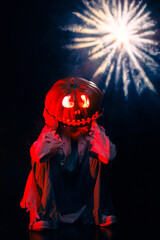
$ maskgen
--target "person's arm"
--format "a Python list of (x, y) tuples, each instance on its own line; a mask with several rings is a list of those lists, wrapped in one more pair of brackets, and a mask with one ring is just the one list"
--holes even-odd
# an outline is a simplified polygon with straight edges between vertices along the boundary
[(33, 144), (30, 149), (30, 154), (33, 161), (41, 163), (51, 159), (49, 158), (55, 154), (62, 143), (62, 142), (58, 134), (56, 134), (56, 130), (58, 125), (55, 127), (51, 127), (47, 125), (45, 125), (45, 126), (42, 130), (42, 131), (38, 138)]
[(91, 147), (90, 151), (95, 154), (97, 155), (99, 160), (106, 164), (111, 160), (115, 158), (116, 154), (116, 149), (115, 145), (111, 142), (108, 136), (106, 136), (105, 131), (105, 130), (96, 123), (96, 121), (95, 120), (92, 124), (88, 138), (89, 139), (91, 143)]

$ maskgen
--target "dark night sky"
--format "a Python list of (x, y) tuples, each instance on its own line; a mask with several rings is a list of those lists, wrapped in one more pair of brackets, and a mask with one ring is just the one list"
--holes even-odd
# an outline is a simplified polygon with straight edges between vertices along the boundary
[[(31, 145), (36, 139), (44, 123), (42, 115), (43, 111), (45, 95), (55, 81), (68, 76), (77, 76), (90, 79), (94, 71), (94, 63), (86, 62), (87, 56), (85, 50), (77, 51), (68, 51), (62, 47), (69, 39), (69, 35), (60, 30), (60, 26), (67, 22), (72, 22), (72, 17), (71, 12), (78, 8), (81, 4), (81, 0), (60, 0), (55, 3), (55, 1), (20, 1), (16, 0), (14, 1), (1, 3), (1, 38), (0, 50), (1, 60), (1, 120), (0, 124), (1, 144), (0, 155), (1, 153), (1, 176), (2, 198), (3, 210), (2, 215), (4, 219), (22, 218), (22, 222), (26, 222), (25, 212), (19, 208), (19, 203), (22, 197), (26, 180), (31, 167), (30, 162), (29, 150)], [(114, 162), (109, 166), (104, 168), (104, 172), (108, 179), (110, 188), (118, 215), (123, 220), (127, 218), (129, 222), (150, 222), (148, 221), (158, 222), (160, 218), (159, 197), (159, 159), (160, 149), (159, 145), (160, 127), (160, 82), (158, 77), (151, 76), (153, 84), (157, 87), (157, 94), (153, 93), (147, 89), (139, 96), (132, 87), (127, 101), (125, 100), (121, 90), (112, 89), (106, 92), (105, 96), (104, 115), (100, 122), (106, 129), (106, 133), (116, 145), (118, 153)], [(160, 3), (157, 1), (148, 1), (149, 6), (152, 10), (154, 19), (159, 22)]]

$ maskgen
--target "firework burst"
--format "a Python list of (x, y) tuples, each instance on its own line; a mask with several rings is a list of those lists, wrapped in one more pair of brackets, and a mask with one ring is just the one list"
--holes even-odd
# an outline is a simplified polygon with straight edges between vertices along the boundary
[(67, 45), (67, 48), (72, 49), (76, 49), (87, 48), (90, 60), (98, 60), (99, 64), (93, 76), (93, 80), (100, 75), (105, 75), (106, 77), (105, 84), (107, 88), (113, 75), (114, 75), (116, 85), (121, 78), (123, 82), (123, 89), (126, 97), (128, 94), (128, 88), (131, 81), (133, 81), (137, 92), (140, 94), (144, 88), (148, 88), (153, 91), (155, 91), (154, 87), (146, 73), (145, 68), (154, 73), (159, 65), (155, 62), (154, 58), (157, 53), (157, 41), (153, 40), (155, 33), (155, 25), (150, 16), (150, 12), (146, 10), (147, 5), (140, 2), (124, 0), (125, 1), (115, 0), (94, 0), (90, 1), (83, 0), (84, 8), (82, 13), (78, 12), (73, 13), (81, 22), (80, 24), (70, 25), (64, 29), (73, 32), (72, 44)]

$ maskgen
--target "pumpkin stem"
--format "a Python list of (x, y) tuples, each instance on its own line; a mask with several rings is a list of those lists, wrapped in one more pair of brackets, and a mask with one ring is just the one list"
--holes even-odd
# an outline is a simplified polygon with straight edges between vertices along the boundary
[(70, 79), (71, 83), (71, 85), (70, 86), (74, 88), (77, 88), (77, 84), (75, 83), (74, 79)]

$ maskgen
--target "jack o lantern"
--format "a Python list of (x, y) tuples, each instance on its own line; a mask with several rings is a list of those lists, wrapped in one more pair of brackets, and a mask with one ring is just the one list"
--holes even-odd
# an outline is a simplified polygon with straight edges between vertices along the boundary
[(92, 82), (81, 78), (64, 78), (64, 79), (57, 81), (52, 87), (47, 94), (45, 100), (45, 106), (43, 114), (46, 124), (52, 126), (55, 118), (60, 122), (68, 126), (74, 126), (79, 127), (86, 126), (90, 124), (92, 120), (96, 119), (99, 115), (101, 111), (102, 107), (102, 103), (103, 97), (102, 93), (98, 87)]

